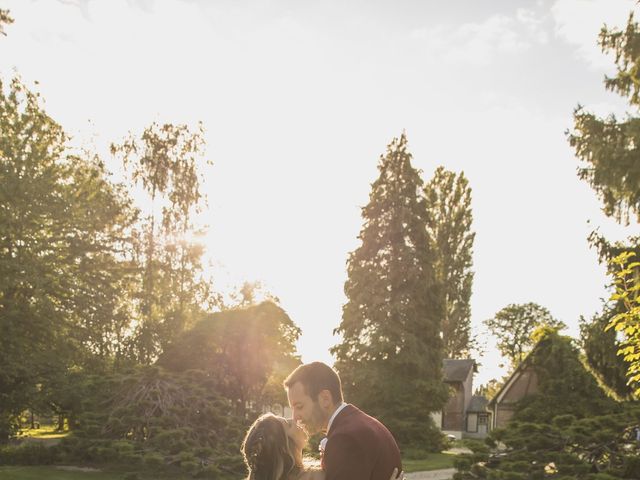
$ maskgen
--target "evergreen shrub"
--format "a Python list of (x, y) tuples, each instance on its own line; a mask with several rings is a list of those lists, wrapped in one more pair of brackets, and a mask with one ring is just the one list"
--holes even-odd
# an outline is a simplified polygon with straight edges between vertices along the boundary
[(216, 394), (216, 386), (205, 372), (189, 371), (178, 374), (168, 372), (159, 367), (143, 367), (127, 373), (91, 378), (86, 382), (82, 410), (77, 416), (78, 429), (62, 441), (60, 447), (66, 461), (132, 467), (142, 473), (188, 475), (203, 478), (218, 478), (225, 475), (239, 476), (245, 472), (239, 449), (248, 421), (234, 416), (231, 402)]

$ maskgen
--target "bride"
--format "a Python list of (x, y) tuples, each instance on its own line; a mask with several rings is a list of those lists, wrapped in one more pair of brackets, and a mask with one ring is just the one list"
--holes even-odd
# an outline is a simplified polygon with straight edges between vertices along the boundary
[[(242, 444), (242, 451), (245, 462), (249, 470), (248, 480), (325, 480), (324, 472), (318, 469), (304, 468), (302, 452), (307, 440), (307, 435), (296, 423), (293, 419), (287, 419), (268, 413), (258, 418), (249, 429)], [(391, 475), (390, 480), (395, 480), (398, 472), (395, 468)]]

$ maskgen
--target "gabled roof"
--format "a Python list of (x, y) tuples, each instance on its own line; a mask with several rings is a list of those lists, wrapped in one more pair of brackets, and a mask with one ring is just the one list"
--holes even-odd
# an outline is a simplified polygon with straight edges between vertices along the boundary
[(443, 374), (445, 382), (464, 382), (467, 378), (470, 372), (470, 371), (477, 372), (477, 367), (476, 362), (472, 359), (443, 359)]
[(531, 350), (520, 363), (503, 384), (496, 394), (489, 401), (488, 405), (493, 407), (498, 400), (502, 398), (502, 397), (506, 392), (512, 386), (515, 381), (521, 374), (525, 368), (529, 366), (530, 358), (532, 358), (534, 352), (538, 349), (541, 342), (539, 340)]
[(469, 405), (466, 412), (487, 412), (488, 399), (481, 395), (473, 395)]

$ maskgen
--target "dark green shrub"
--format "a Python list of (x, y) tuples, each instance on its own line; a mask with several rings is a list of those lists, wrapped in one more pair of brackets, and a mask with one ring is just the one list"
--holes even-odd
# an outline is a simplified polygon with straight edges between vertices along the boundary
[(0, 448), (0, 465), (47, 465), (55, 463), (58, 459), (60, 455), (60, 450), (56, 447), (47, 447), (40, 443), (25, 443), (18, 446), (9, 445)]
[(221, 478), (221, 472), (215, 465), (210, 465), (205, 467), (196, 474), (195, 477), (198, 478), (212, 480), (216, 480)]
[(637, 456), (633, 457), (630, 456), (625, 458), (624, 464), (622, 470), (622, 474), (623, 478), (630, 479), (640, 479), (640, 457)]
[(582, 366), (577, 351), (569, 338), (553, 333), (542, 339), (526, 361), (537, 373), (539, 385), (538, 393), (527, 397), (517, 405), (512, 420), (506, 427), (492, 431), (485, 444), (467, 442), (474, 455), (462, 457), (455, 463), (457, 469), (456, 480), (467, 480), (481, 478), (492, 480), (524, 479), (581, 480), (640, 479), (640, 445), (635, 440), (635, 429), (640, 423), (640, 406), (637, 402), (615, 403), (602, 392), (593, 378)]
[(181, 460), (180, 466), (182, 470), (192, 474), (196, 474), (200, 469), (201, 467), (200, 463), (194, 460), (190, 461), (186, 461), (182, 462)]
[(159, 468), (165, 464), (165, 460), (162, 454), (156, 453), (148, 453), (143, 456), (143, 461), (146, 466), (154, 470)]

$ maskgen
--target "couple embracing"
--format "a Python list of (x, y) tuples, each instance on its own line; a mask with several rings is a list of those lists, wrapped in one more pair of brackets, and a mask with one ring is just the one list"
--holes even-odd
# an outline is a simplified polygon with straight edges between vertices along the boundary
[[(293, 413), (293, 419), (287, 419), (270, 414), (263, 415), (254, 422), (247, 433), (242, 446), (242, 451), (249, 470), (249, 480), (393, 480), (401, 469), (401, 461), (399, 449), (391, 433), (382, 423), (352, 405), (344, 403), (340, 379), (336, 372), (324, 363), (315, 362), (300, 366), (291, 373), (284, 383)], [(322, 432), (327, 436), (320, 443), (322, 469), (305, 469), (302, 460), (302, 451), (307, 441), (307, 435)]]

